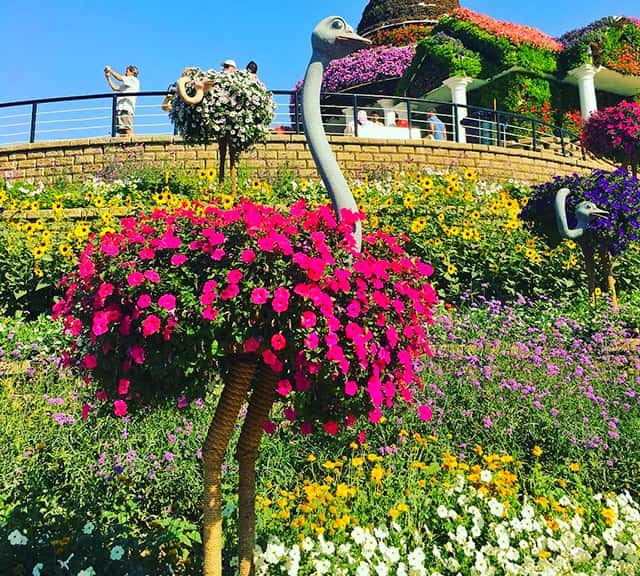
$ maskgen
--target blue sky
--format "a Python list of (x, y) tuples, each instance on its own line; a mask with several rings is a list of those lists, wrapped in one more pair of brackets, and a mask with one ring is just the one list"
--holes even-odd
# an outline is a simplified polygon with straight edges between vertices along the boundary
[[(178, 77), (184, 65), (195, 65), (204, 68), (218, 68), (223, 59), (233, 57), (242, 68), (251, 59), (258, 61), (260, 76), (269, 88), (288, 90), (303, 76), (310, 54), (310, 32), (318, 20), (329, 15), (342, 15), (356, 28), (367, 0), (278, 1), (232, 0), (177, 1), (115, 0), (99, 2), (76, 0), (0, 0), (0, 36), (3, 46), (0, 62), (0, 102), (59, 96), (110, 92), (102, 74), (105, 63), (122, 72), (129, 63), (139, 66), (142, 90), (163, 90)], [(508, 2), (504, 0), (463, 0), (463, 6), (502, 20), (533, 26), (555, 37), (607, 15), (640, 16), (639, 0), (539, 0), (531, 2)]]

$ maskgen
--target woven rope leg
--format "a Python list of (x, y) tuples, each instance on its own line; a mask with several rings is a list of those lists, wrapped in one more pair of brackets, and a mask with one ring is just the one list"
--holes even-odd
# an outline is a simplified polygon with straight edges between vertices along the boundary
[(584, 254), (586, 273), (587, 277), (588, 289), (589, 296), (592, 304), (595, 304), (595, 289), (596, 285), (595, 276), (595, 269), (594, 254), (592, 248), (583, 245), (582, 249)]
[(606, 245), (600, 245), (599, 248), (600, 258), (605, 276), (607, 280), (608, 291), (612, 301), (614, 308), (618, 309), (618, 301), (615, 286), (615, 280), (613, 276), (611, 256)]
[(225, 384), (203, 446), (204, 488), (204, 500), (203, 504), (204, 520), (203, 537), (204, 559), (204, 576), (222, 576), (222, 525), (221, 502), (221, 469), (227, 447), (230, 441), (239, 412), (245, 400), (256, 370), (256, 360), (240, 358), (232, 364), (229, 376)]
[(268, 417), (274, 400), (277, 377), (270, 368), (261, 365), (256, 375), (254, 389), (251, 396), (247, 413), (235, 453), (239, 464), (239, 576), (253, 576), (254, 572), (253, 563), (253, 551), (255, 543), (255, 470), (259, 446), (264, 430), (263, 426)]

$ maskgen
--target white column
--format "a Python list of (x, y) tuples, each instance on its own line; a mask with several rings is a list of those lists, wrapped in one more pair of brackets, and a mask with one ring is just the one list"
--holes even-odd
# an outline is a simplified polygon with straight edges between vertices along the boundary
[(451, 92), (453, 105), (457, 105), (457, 122), (458, 142), (466, 143), (465, 129), (461, 122), (467, 115), (467, 110), (466, 106), (467, 102), (466, 89), (467, 85), (473, 81), (473, 78), (468, 77), (452, 76), (443, 81), (443, 85), (447, 86)]
[(352, 135), (355, 133), (354, 124), (354, 107), (352, 106), (342, 108), (342, 111), (345, 117), (345, 126), (344, 135)]
[(598, 109), (595, 89), (594, 77), (600, 69), (590, 64), (585, 64), (568, 72), (569, 75), (575, 77), (578, 83), (579, 95), (582, 119), (588, 119)]
[(381, 98), (377, 102), (384, 112), (384, 122), (385, 126), (396, 126), (396, 114), (393, 108), (396, 101), (394, 99), (386, 98)]

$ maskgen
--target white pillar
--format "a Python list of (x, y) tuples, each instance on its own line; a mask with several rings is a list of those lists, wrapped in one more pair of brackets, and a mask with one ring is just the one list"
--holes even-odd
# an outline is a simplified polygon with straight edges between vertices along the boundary
[(345, 117), (345, 126), (344, 135), (352, 135), (355, 133), (354, 122), (354, 106), (349, 106), (341, 109)]
[(575, 77), (578, 83), (579, 95), (582, 118), (586, 120), (597, 110), (597, 105), (594, 78), (599, 69), (591, 64), (584, 64), (570, 71), (569, 75)]
[(396, 122), (396, 114), (393, 108), (396, 101), (393, 99), (387, 98), (383, 98), (376, 101), (382, 108), (384, 112), (384, 122), (385, 126), (395, 126)]
[(443, 85), (447, 86), (451, 92), (453, 105), (457, 105), (457, 122), (458, 142), (465, 143), (466, 139), (464, 127), (461, 122), (467, 115), (467, 110), (466, 106), (467, 102), (466, 89), (467, 85), (473, 81), (473, 78), (469, 77), (452, 76), (443, 81)]

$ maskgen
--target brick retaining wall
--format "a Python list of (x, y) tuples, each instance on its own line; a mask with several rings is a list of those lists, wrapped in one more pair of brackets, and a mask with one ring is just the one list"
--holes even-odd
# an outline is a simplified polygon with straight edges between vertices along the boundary
[[(463, 144), (425, 140), (385, 140), (335, 136), (330, 138), (332, 148), (345, 174), (356, 175), (363, 170), (381, 168), (396, 170), (404, 167), (442, 169), (475, 168), (481, 178), (501, 180), (513, 178), (533, 184), (548, 181), (553, 175), (585, 174), (596, 168), (612, 169), (612, 164), (594, 159), (583, 160), (579, 157), (563, 157), (547, 151), (537, 152), (474, 144)], [(71, 181), (86, 178), (115, 161), (133, 160), (160, 165), (177, 165), (195, 169), (217, 166), (217, 149), (216, 145), (186, 147), (178, 136), (142, 136), (130, 138), (99, 138), (16, 145), (0, 147), (0, 179), (19, 179), (49, 183), (61, 179)], [(303, 135), (274, 135), (270, 136), (268, 142), (241, 156), (241, 164), (262, 176), (273, 174), (280, 168), (287, 168), (301, 177), (317, 178), (317, 172)]]

